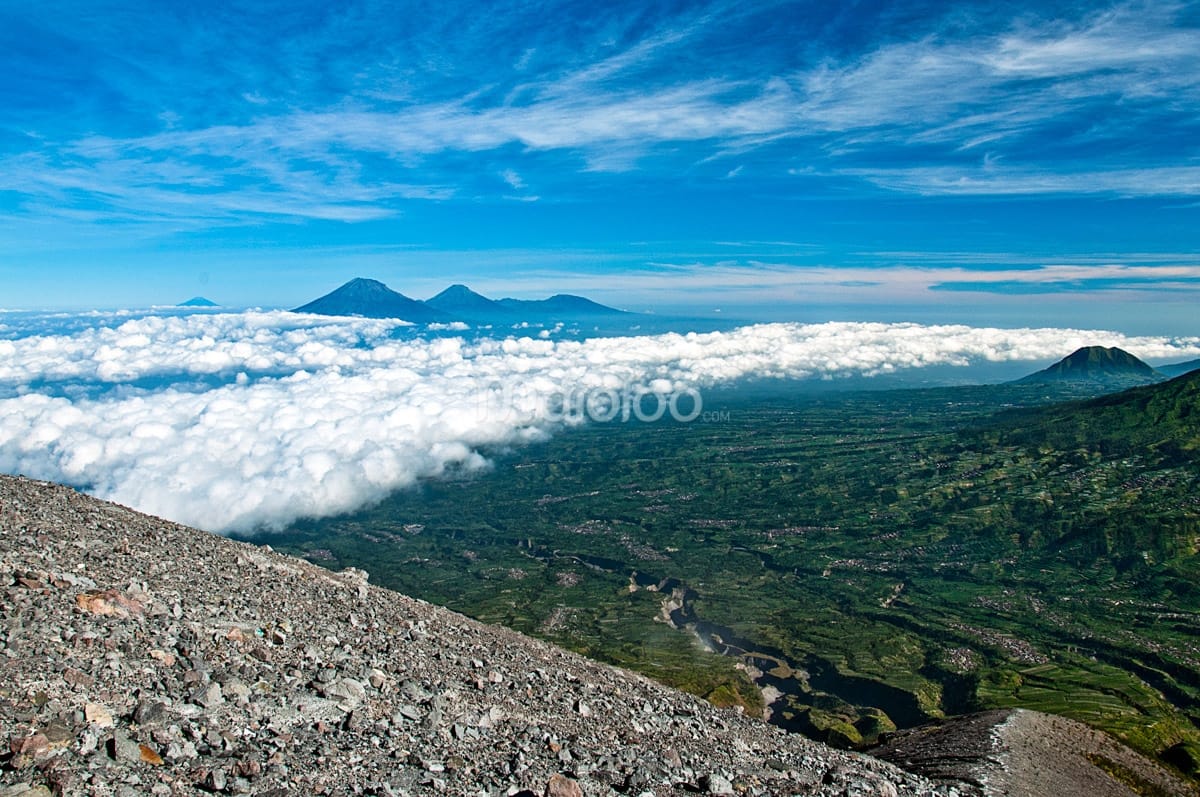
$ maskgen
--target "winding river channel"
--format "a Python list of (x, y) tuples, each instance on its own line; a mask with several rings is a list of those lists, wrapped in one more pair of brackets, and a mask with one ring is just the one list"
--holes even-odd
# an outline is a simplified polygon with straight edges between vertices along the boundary
[(801, 662), (791, 661), (780, 651), (757, 644), (739, 635), (730, 628), (713, 623), (698, 616), (695, 611), (696, 592), (684, 586), (672, 586), (670, 593), (663, 596), (661, 618), (675, 629), (692, 633), (707, 650), (738, 659), (768, 700), (766, 720), (792, 731), (807, 732), (811, 729), (805, 718), (798, 718), (793, 708), (796, 704), (811, 704), (813, 691), (834, 694), (854, 706), (880, 708), (899, 728), (914, 727), (928, 722), (930, 718), (920, 707), (914, 694), (867, 678), (840, 673), (832, 663), (811, 654)]

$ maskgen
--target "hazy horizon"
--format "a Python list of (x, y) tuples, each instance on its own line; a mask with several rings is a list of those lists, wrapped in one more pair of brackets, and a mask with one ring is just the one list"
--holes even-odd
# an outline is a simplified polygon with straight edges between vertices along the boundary
[[(986, 325), (1007, 328), (1019, 328), (1047, 325), (1118, 332), (1130, 335), (1160, 335), (1186, 338), (1200, 334), (1191, 297), (1185, 294), (1155, 306), (1152, 314), (1140, 302), (1114, 302), (1087, 296), (1043, 300), (1035, 315), (1025, 307), (936, 304), (820, 304), (740, 303), (734, 300), (708, 304), (688, 300), (686, 295), (672, 301), (653, 304), (622, 302), (620, 294), (608, 298), (608, 291), (564, 290), (551, 283), (541, 290), (506, 291), (503, 283), (495, 283), (492, 292), (475, 286), (493, 283), (465, 283), (473, 290), (490, 298), (543, 299), (562, 292), (583, 296), (614, 308), (664, 319), (693, 319), (699, 332), (707, 329), (705, 322), (724, 324), (858, 322)], [(5, 314), (117, 312), (138, 313), (176, 310), (240, 312), (250, 310), (290, 310), (338, 287), (331, 283), (322, 292), (287, 301), (224, 302), (218, 293), (200, 291), (187, 296), (167, 297), (145, 304), (79, 302), (32, 304), (22, 307), (0, 307), (0, 319)], [(387, 287), (416, 300), (426, 301), (452, 283), (447, 283), (440, 288), (424, 294), (391, 284)], [(184, 303), (194, 298), (202, 298), (215, 302), (212, 308), (186, 308)]]

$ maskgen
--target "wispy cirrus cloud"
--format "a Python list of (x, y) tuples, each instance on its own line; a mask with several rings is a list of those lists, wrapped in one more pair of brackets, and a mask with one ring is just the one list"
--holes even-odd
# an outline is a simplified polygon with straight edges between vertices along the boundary
[(934, 34), (916, 41), (886, 45), (856, 60), (829, 63), (796, 76), (805, 91), (801, 114), (805, 119), (835, 131), (878, 129), (884, 134), (906, 134), (922, 140), (944, 139), (958, 144), (972, 144), (971, 128), (987, 129), (989, 140), (1019, 133), (1069, 115), (1084, 103), (1103, 102), (1129, 122), (1136, 121), (1137, 108), (1121, 108), (1111, 103), (1151, 98), (1166, 99), (1194, 114), (1200, 93), (1195, 77), (1200, 71), (1200, 28), (1174, 28), (1173, 21), (1180, 8), (1169, 6), (1118, 6), (1075, 21), (1047, 21), (1034, 25), (1015, 23), (1008, 31), (984, 32), (957, 40)]
[(1055, 194), (1060, 195), (1169, 196), (1190, 197), (1200, 196), (1200, 166), (1169, 166), (1129, 169), (1108, 169), (1074, 172), (1035, 171), (1027, 166), (1008, 167), (988, 164), (978, 168), (941, 166), (905, 168), (855, 169), (842, 170), (844, 174), (859, 176), (876, 184), (899, 192), (926, 195), (1006, 196)]
[[(402, 45), (369, 28), (379, 21), (347, 12), (321, 39), (303, 35), (258, 68), (260, 83), (242, 86), (227, 107), (157, 115), (158, 129), (132, 135), (122, 126), (64, 139), (44, 134), (11, 141), (0, 158), (0, 187), (39, 213), (80, 213), (212, 225), (275, 219), (373, 220), (396, 214), (409, 201), (507, 197), (478, 175), (519, 174), (546, 198), (573, 196), (573, 177), (583, 172), (638, 173), (674, 182), (683, 168), (692, 179), (818, 177), (852, 187), (864, 181), (887, 191), (925, 195), (1039, 195), (1192, 196), (1200, 195), (1200, 150), (1200, 29), (1189, 23), (1184, 6), (1123, 4), (1060, 20), (1030, 13), (998, 24), (960, 14), (929, 18), (924, 30), (880, 39), (849, 50), (818, 40), (802, 52), (739, 45), (734, 35), (790, 8), (740, 12), (720, 5), (670, 17), (619, 22), (615, 13), (596, 35), (565, 24), (506, 28), (508, 59), (497, 67), (483, 43), (504, 38), (474, 22), (394, 32), (425, 61), (405, 63)], [(136, 93), (145, 65), (131, 62), (112, 70), (114, 92)], [(297, 97), (284, 90), (279, 76), (291, 73), (308, 92)], [(337, 51), (336, 35), (363, 48), (361, 53)], [(205, 27), (196, 34), (210, 48), (220, 31)], [(447, 51), (439, 56), (430, 42), (445, 37)], [(285, 17), (299, 29), (303, 10)], [(471, 83), (471, 67), (489, 66)]]
[(693, 306), (712, 307), (767, 304), (807, 306), (853, 303), (864, 306), (886, 306), (933, 301), (938, 292), (956, 291), (998, 295), (1102, 293), (1120, 291), (1182, 301), (1200, 295), (1200, 254), (1145, 256), (1149, 262), (1121, 263), (1120, 257), (1078, 256), (1067, 262), (1001, 253), (873, 252), (856, 254), (854, 259), (870, 263), (807, 264), (752, 257), (701, 257), (688, 261), (653, 263), (623, 271), (618, 288), (606, 273), (587, 273), (543, 267), (522, 272), (515, 271), (494, 282), (485, 278), (474, 281), (475, 287), (485, 293), (535, 293), (540, 286), (553, 283), (559, 290), (585, 294), (621, 307), (629, 295), (639, 296), (639, 306), (670, 308), (684, 295)]

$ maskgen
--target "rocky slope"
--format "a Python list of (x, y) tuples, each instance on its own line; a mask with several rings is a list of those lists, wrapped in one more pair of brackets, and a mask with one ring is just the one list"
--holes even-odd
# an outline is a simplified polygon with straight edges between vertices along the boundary
[(740, 794), (912, 795), (961, 793), (878, 760), (825, 747), (562, 650), (374, 586), (358, 570), (335, 574), (291, 558), (132, 512), (54, 485), (0, 476), (0, 795), (287, 794), (601, 795)]

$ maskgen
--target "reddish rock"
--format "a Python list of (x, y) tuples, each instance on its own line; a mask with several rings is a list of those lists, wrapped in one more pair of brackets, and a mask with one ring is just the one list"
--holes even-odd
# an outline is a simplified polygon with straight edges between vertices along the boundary
[(135, 615), (141, 615), (144, 611), (144, 607), (139, 601), (128, 598), (115, 589), (111, 589), (100, 593), (84, 593), (76, 596), (76, 605), (80, 610), (93, 614), (103, 616), (115, 616), (122, 619)]
[(140, 760), (143, 762), (152, 766), (162, 766), (165, 762), (156, 750), (144, 744), (139, 745)]
[(44, 754), (49, 751), (49, 741), (45, 735), (40, 733), (37, 733), (29, 736), (19, 737), (14, 737), (10, 742), (10, 751), (16, 755), (27, 755), (32, 757), (36, 757)]
[(579, 784), (575, 781), (561, 774), (556, 774), (551, 777), (545, 789), (545, 797), (584, 797), (584, 794)]

